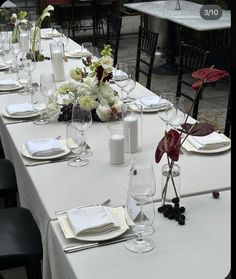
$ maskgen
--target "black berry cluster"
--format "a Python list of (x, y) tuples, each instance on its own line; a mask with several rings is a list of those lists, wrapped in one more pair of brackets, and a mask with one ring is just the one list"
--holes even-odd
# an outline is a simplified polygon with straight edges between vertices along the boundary
[(159, 207), (158, 210), (159, 213), (163, 213), (164, 217), (166, 217), (172, 220), (173, 220), (177, 221), (179, 225), (184, 225), (185, 223), (185, 217), (184, 213), (185, 211), (185, 207), (181, 206), (180, 206), (179, 202), (179, 198), (177, 197), (175, 198), (173, 198), (172, 201), (173, 205), (171, 204), (165, 204)]
[(71, 120), (72, 114), (72, 112), (73, 104), (71, 103), (67, 105), (63, 105), (61, 108), (61, 111), (58, 117), (58, 121), (67, 121)]

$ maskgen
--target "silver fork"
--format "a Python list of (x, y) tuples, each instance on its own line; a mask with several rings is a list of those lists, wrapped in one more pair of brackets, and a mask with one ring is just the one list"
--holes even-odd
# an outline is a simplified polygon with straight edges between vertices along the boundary
[[(108, 199), (107, 199), (101, 203), (95, 205), (101, 205), (103, 206), (109, 204), (111, 200), (110, 199), (109, 197)], [(60, 215), (66, 213), (66, 211), (71, 209), (73, 208), (71, 208), (67, 209), (58, 211), (55, 212), (56, 215)], [(76, 209), (87, 207), (92, 206), (92, 204), (88, 204), (88, 205), (79, 206), (77, 207), (72, 207)]]

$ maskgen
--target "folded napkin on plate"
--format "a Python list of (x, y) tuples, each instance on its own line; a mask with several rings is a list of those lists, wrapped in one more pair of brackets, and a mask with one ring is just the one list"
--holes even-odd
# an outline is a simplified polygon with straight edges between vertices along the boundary
[(34, 109), (32, 105), (33, 104), (26, 103), (22, 103), (20, 104), (11, 104), (6, 107), (6, 111), (7, 111), (9, 115), (19, 116), (23, 116), (36, 111)]
[(50, 155), (48, 156), (55, 155), (61, 153), (65, 150), (64, 147), (64, 146), (61, 142), (56, 139), (50, 138), (39, 138), (41, 139), (36, 139), (30, 140), (26, 142), (26, 147), (29, 153), (33, 156), (45, 156)]
[(108, 207), (104, 207), (104, 206), (99, 205), (97, 206), (92, 206), (80, 208), (76, 209), (76, 208), (71, 209), (66, 212), (67, 214), (68, 219), (73, 231), (76, 236), (83, 235), (88, 234), (86, 235), (97, 234), (102, 233), (114, 230), (120, 228), (111, 213)]
[(187, 139), (189, 142), (191, 144), (197, 149), (201, 150), (206, 149), (206, 150), (219, 148), (222, 147), (230, 145), (231, 141), (231, 140), (224, 135), (216, 132), (212, 132), (211, 134), (204, 136), (188, 136)]
[(4, 87), (5, 90), (15, 88), (18, 86), (19, 86), (19, 82), (15, 80), (11, 79), (2, 79), (4, 80), (0, 80), (0, 89), (3, 89)]
[(50, 31), (45, 33), (44, 34), (45, 37), (58, 37), (62, 34), (56, 30), (53, 30), (53, 32)]
[(71, 51), (68, 51), (67, 54), (73, 57), (83, 57), (91, 55), (91, 53), (86, 49), (82, 49), (79, 45), (79, 48)]
[(166, 107), (166, 106), (168, 102), (167, 100), (160, 99), (160, 97), (158, 96), (151, 96), (149, 97), (142, 98), (140, 99), (135, 101), (136, 104), (140, 104), (145, 108), (162, 108)]

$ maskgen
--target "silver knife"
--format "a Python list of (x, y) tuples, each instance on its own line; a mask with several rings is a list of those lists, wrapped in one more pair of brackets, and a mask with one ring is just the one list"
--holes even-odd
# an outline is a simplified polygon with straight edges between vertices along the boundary
[(122, 242), (126, 241), (135, 237), (135, 235), (130, 235), (128, 236), (116, 239), (108, 240), (109, 241), (95, 242), (91, 243), (82, 245), (72, 246), (65, 247), (63, 248), (64, 252), (69, 253), (71, 253), (88, 249), (98, 247), (105, 246)]
[(25, 163), (25, 166), (37, 166), (41, 165), (54, 163), (68, 161), (69, 159), (76, 158), (76, 156), (74, 155), (72, 156), (67, 157), (60, 159), (54, 159), (41, 161), (33, 162)]

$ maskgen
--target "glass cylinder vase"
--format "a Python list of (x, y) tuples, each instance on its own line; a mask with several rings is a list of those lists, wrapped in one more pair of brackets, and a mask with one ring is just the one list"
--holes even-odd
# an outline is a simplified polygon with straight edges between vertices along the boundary
[(162, 189), (161, 194), (162, 203), (163, 205), (170, 202), (179, 203), (179, 200), (181, 195), (181, 191), (180, 186), (181, 186), (180, 181), (180, 166), (176, 164), (173, 164), (172, 167), (167, 164), (166, 164), (162, 166), (162, 174), (161, 185)]
[(63, 43), (57, 42), (59, 43), (51, 43), (50, 46), (51, 59), (53, 71), (55, 78), (56, 81), (63, 81), (65, 80), (64, 61), (64, 47)]

